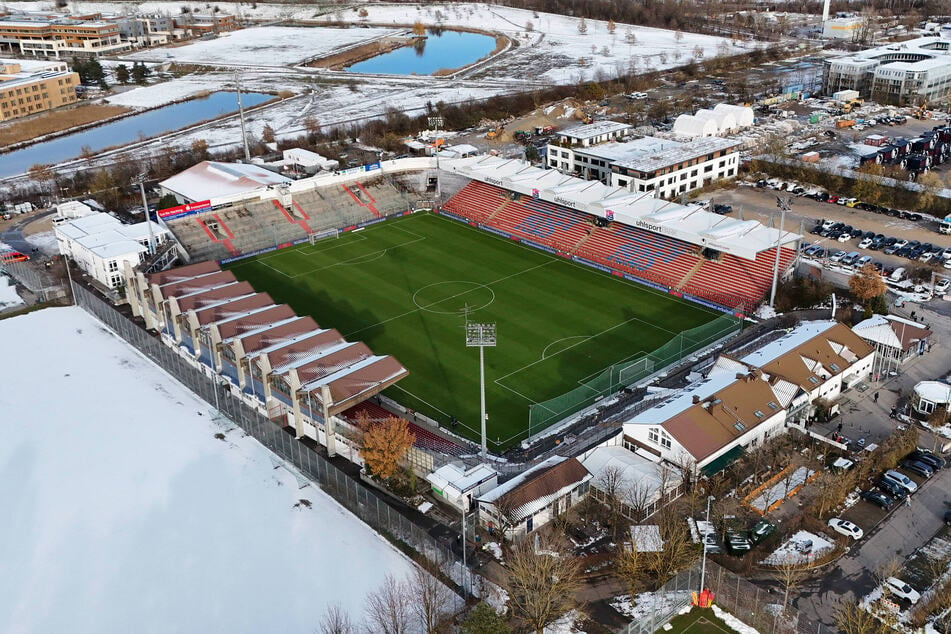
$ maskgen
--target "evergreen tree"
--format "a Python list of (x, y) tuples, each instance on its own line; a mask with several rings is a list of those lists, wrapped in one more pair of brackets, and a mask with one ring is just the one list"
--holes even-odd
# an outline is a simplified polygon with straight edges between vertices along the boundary
[(146, 81), (146, 77), (148, 73), (146, 68), (142, 62), (134, 62), (132, 70), (132, 75), (133, 81), (137, 84), (144, 84)]
[(129, 83), (131, 77), (129, 69), (125, 64), (120, 64), (115, 68), (116, 79), (119, 83), (124, 85)]

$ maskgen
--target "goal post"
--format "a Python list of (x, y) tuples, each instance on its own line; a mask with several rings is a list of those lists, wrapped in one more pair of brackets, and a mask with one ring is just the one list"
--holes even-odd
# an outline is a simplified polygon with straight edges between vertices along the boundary
[(326, 239), (334, 239), (339, 238), (339, 229), (330, 229), (328, 230), (313, 232), (308, 234), (309, 242), (312, 246), (319, 241)]

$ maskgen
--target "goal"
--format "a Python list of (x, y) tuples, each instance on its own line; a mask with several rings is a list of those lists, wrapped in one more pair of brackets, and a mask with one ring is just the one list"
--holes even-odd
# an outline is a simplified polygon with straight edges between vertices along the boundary
[(330, 229), (308, 234), (309, 241), (311, 245), (315, 245), (318, 241), (331, 238), (339, 238), (339, 229)]

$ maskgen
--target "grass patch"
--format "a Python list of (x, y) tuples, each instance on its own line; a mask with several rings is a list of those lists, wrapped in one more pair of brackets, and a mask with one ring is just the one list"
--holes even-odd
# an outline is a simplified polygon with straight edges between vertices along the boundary
[(683, 331), (720, 317), (720, 313), (599, 272), (436, 215), (420, 213), (318, 243), (270, 253), (230, 265), (236, 276), (269, 293), (276, 301), (289, 303), (298, 314), (312, 315), (321, 326), (337, 328), (346, 339), (365, 341), (376, 354), (394, 354), (411, 374), (388, 392), (388, 396), (446, 425), (453, 416), (462, 423), (458, 431), (475, 439), (479, 424), (479, 352), (465, 346), (465, 313), (471, 321), (497, 322), (498, 346), (485, 352), (489, 441), (504, 447), (527, 434), (529, 406), (563, 394), (611, 364), (657, 348)]
[(690, 612), (676, 617), (670, 621), (671, 629), (667, 630), (662, 628), (657, 630), (658, 633), (679, 634), (718, 634), (731, 633), (735, 631), (721, 620), (715, 616), (711, 609), (705, 609), (693, 608)]
[(9, 124), (0, 128), (0, 147), (26, 141), (79, 126), (97, 122), (131, 112), (129, 108), (111, 105), (84, 104), (72, 108), (62, 109), (14, 120)]

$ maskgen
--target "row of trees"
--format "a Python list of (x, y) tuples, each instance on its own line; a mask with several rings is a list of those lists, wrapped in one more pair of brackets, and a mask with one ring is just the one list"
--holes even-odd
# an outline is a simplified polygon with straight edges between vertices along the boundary
[(79, 74), (81, 83), (85, 85), (97, 85), (103, 89), (107, 89), (108, 85), (103, 67), (98, 60), (94, 58), (84, 59), (73, 57), (71, 66), (73, 71)]
[(116, 81), (124, 85), (128, 84), (130, 80), (139, 85), (145, 84), (148, 77), (153, 72), (142, 62), (134, 62), (131, 69), (123, 63), (116, 66), (115, 71)]

